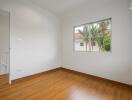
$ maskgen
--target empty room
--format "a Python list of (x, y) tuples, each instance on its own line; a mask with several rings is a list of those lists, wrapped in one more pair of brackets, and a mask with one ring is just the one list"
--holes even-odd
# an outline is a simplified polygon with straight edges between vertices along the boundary
[(0, 0), (0, 100), (132, 100), (132, 0)]

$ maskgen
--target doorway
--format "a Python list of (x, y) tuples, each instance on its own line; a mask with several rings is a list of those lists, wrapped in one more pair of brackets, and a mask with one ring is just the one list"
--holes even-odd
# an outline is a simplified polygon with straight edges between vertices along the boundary
[(10, 44), (9, 40), (10, 42), (10, 37), (9, 39), (10, 35), (10, 16), (9, 12), (8, 12), (1, 10), (0, 11), (0, 88), (1, 86), (1, 85), (5, 85), (9, 83), (9, 69), (10, 71), (9, 64), (9, 57), (10, 53), (9, 52)]

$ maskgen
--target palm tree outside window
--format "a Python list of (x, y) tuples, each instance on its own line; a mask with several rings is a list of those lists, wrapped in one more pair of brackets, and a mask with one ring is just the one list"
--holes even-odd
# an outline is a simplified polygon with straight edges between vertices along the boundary
[(85, 24), (75, 27), (74, 28), (74, 47), (75, 51), (94, 51), (109, 52), (111, 51), (111, 33), (112, 35), (111, 30), (111, 21), (112, 19), (110, 18), (108, 19), (107, 19), (91, 23)]

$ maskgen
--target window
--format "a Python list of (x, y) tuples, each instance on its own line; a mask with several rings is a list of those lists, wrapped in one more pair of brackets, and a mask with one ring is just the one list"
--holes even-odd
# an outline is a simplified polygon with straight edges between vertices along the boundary
[(74, 47), (75, 51), (95, 51), (106, 52), (110, 52), (111, 50), (111, 33), (112, 35), (111, 30), (111, 21), (112, 19), (110, 18), (108, 19), (107, 19), (91, 23), (85, 24), (78, 26), (74, 27)]

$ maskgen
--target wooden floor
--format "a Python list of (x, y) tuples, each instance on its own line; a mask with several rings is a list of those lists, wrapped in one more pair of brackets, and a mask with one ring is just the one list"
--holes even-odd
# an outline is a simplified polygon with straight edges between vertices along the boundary
[(10, 86), (6, 86), (0, 87), (0, 100), (132, 100), (132, 88), (128, 86), (123, 85), (106, 80), (105, 80), (90, 76), (87, 76), (76, 73), (62, 69), (58, 70), (45, 73), (30, 77), (14, 81), (12, 85)]
[(9, 75), (7, 74), (3, 74), (5, 75), (0, 75), (0, 87), (1, 87), (8, 84), (9, 79)]

